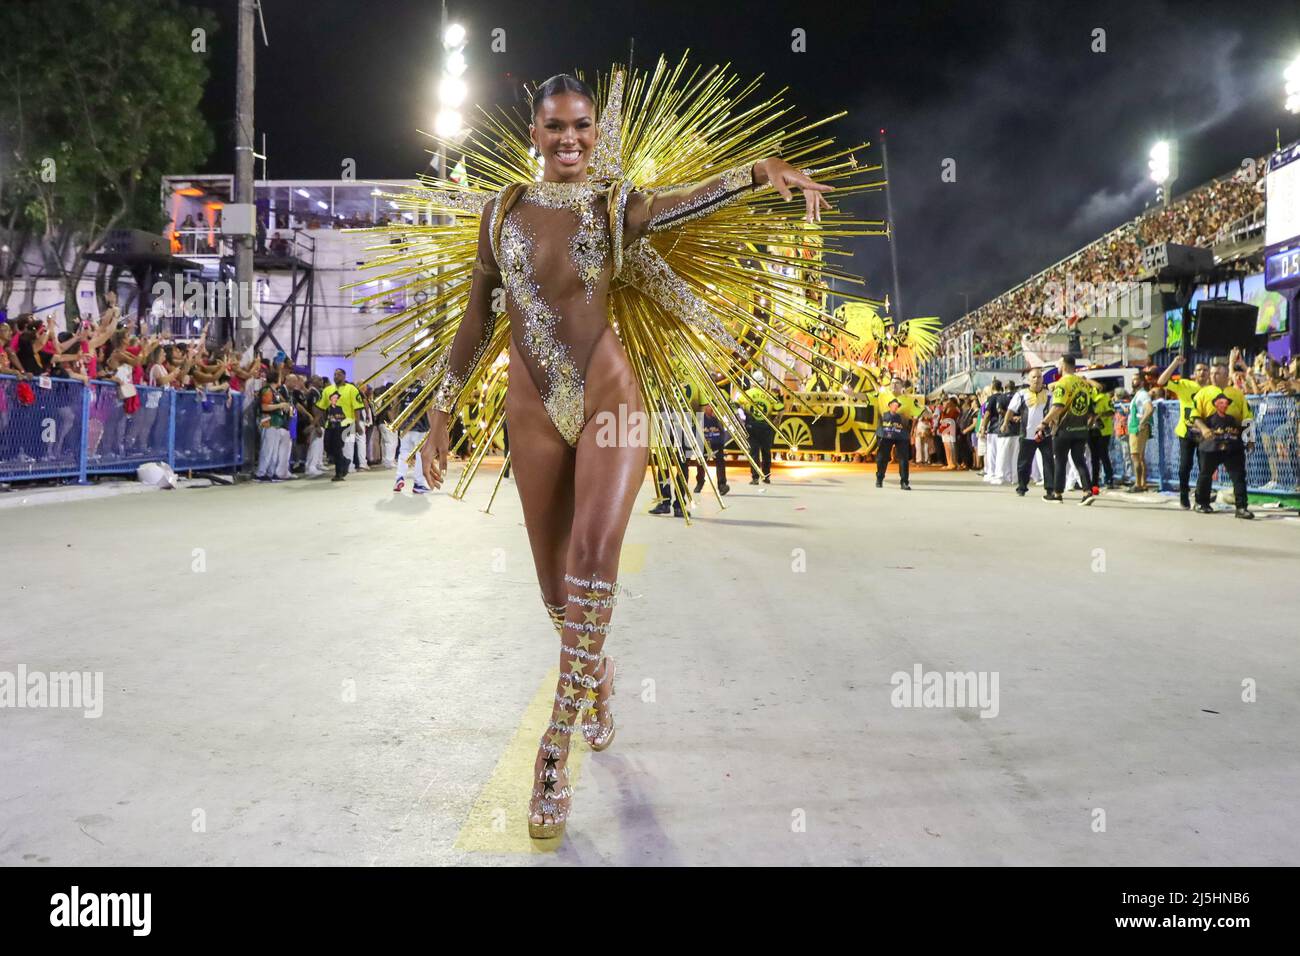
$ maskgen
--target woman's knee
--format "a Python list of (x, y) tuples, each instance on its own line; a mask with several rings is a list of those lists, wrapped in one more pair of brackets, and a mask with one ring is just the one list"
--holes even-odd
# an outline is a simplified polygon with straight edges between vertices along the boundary
[(569, 573), (580, 575), (594, 573), (601, 573), (612, 576), (617, 568), (621, 547), (621, 535), (617, 536), (604, 532), (594, 531), (587, 533), (576, 533), (570, 542), (568, 565)]

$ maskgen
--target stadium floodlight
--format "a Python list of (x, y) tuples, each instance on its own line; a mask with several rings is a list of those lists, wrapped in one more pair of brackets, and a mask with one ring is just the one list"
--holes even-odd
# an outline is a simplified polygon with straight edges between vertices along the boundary
[(317, 200), (317, 206), (321, 209), (328, 209), (328, 204), (323, 201)]
[(296, 190), (297, 194), (304, 198), (310, 198), (310, 193), (305, 189), (300, 188)]
[(462, 117), (459, 111), (454, 109), (443, 109), (438, 114), (435, 120), (435, 133), (440, 137), (447, 139), (456, 137), (462, 130)]
[(441, 106), (451, 109), (457, 109), (463, 104), (468, 92), (467, 84), (459, 76), (445, 75), (439, 84), (438, 95)]
[(453, 76), (459, 76), (463, 75), (467, 67), (467, 63), (464, 54), (459, 51), (454, 51), (448, 54), (445, 63), (445, 69), (447, 73)]
[(464, 47), (466, 39), (466, 30), (460, 23), (454, 23), (447, 26), (443, 35), (443, 44), (445, 49), (449, 51), (458, 50)]
[(1300, 113), (1300, 55), (1297, 56), (1284, 72), (1286, 100), (1285, 107), (1289, 112)]
[(1149, 154), (1148, 165), (1151, 180), (1159, 186), (1157, 201), (1167, 208), (1172, 192), (1172, 185), (1178, 177), (1178, 155), (1176, 142), (1161, 139), (1152, 147)]
[(1163, 185), (1170, 180), (1170, 144), (1163, 140), (1156, 143), (1150, 150), (1148, 164), (1151, 179), (1158, 185)]

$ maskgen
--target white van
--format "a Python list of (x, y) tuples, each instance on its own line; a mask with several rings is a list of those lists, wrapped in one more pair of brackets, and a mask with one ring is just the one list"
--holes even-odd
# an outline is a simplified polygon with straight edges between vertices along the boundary
[(1131, 395), (1134, 380), (1140, 369), (1133, 367), (1113, 367), (1082, 370), (1076, 373), (1081, 377), (1098, 383), (1107, 388), (1121, 390)]

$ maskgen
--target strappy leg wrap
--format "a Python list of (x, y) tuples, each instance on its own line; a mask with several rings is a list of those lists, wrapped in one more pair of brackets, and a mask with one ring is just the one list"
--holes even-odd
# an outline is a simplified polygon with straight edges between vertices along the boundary
[(579, 713), (586, 716), (582, 723), (583, 735), (594, 749), (603, 749), (613, 734), (612, 717), (603, 723), (597, 716), (598, 688), (610, 680), (611, 668), (603, 652), (603, 648), (618, 595), (618, 584), (595, 577), (583, 578), (566, 575), (566, 583), (569, 587), (568, 602), (572, 612), (565, 622), (565, 633), (562, 644), (562, 681), (568, 679), (561, 695), (573, 695), (579, 702)]
[(578, 727), (593, 747), (603, 746), (613, 734), (612, 722), (603, 724), (595, 718), (598, 689), (609, 678), (610, 670), (604, 658), (603, 647), (617, 599), (617, 584), (594, 577), (585, 579), (566, 574), (567, 600), (565, 605), (545, 605), (561, 639), (561, 662), (559, 684), (547, 729), (538, 746), (545, 755), (534, 785), (530, 815), (540, 814), (560, 825), (567, 819), (572, 791), (568, 775), (567, 760), (572, 732)]

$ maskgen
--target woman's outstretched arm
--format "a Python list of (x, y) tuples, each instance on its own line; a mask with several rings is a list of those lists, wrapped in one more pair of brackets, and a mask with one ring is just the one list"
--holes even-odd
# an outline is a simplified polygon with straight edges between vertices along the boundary
[(669, 230), (709, 214), (756, 189), (771, 186), (786, 200), (792, 199), (794, 188), (803, 189), (807, 221), (819, 221), (821, 210), (830, 208), (822, 193), (833, 190), (831, 186), (815, 182), (811, 177), (778, 157), (770, 157), (756, 163), (738, 166), (698, 183), (650, 191), (634, 191), (627, 199), (624, 230), (624, 245), (630, 245), (647, 233)]

